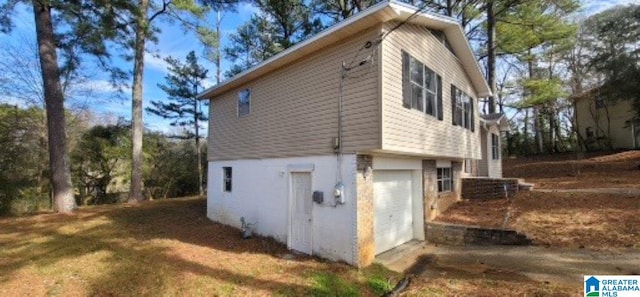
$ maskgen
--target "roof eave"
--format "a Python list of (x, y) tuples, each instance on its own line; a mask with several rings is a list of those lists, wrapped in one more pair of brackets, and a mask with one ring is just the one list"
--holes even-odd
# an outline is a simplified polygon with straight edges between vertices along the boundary
[[(328, 28), (312, 37), (293, 46), (276, 55), (220, 84), (207, 89), (198, 95), (198, 99), (207, 99), (223, 93), (259, 76), (284, 65), (296, 59), (300, 52), (310, 48), (315, 43), (330, 43), (330, 35), (342, 32), (349, 26), (356, 25), (366, 28), (366, 23), (361, 21), (368, 18), (373, 18), (381, 23), (396, 19), (405, 20), (415, 13), (415, 7), (395, 0), (381, 2), (335, 25)], [(481, 71), (478, 63), (460, 25), (455, 19), (422, 11), (412, 22), (427, 24), (431, 27), (441, 30), (445, 33), (456, 50), (457, 54), (475, 89), (479, 98), (490, 97), (492, 93)], [(302, 53), (301, 57), (307, 54)]]
[(344, 30), (348, 27), (362, 20), (373, 16), (386, 10), (389, 14), (389, 19), (380, 21), (381, 23), (389, 20), (397, 16), (397, 12), (391, 7), (389, 1), (382, 1), (351, 17), (324, 30), (310, 38), (299, 43), (266, 60), (251, 68), (215, 86), (209, 88), (197, 95), (197, 99), (207, 99), (236, 87), (247, 78), (252, 79), (251, 76), (256, 76), (268, 72), (281, 66), (280, 64), (286, 64), (286, 58), (290, 58), (295, 53), (312, 45), (317, 42), (321, 42), (331, 35)]
[[(443, 31), (456, 51), (458, 57), (469, 76), (476, 91), (478, 97), (482, 98), (491, 96), (492, 92), (484, 77), (484, 75), (480, 70), (480, 66), (467, 39), (462, 27), (456, 19), (449, 17), (426, 12), (419, 13), (423, 20), (415, 18), (413, 21), (419, 24), (422, 23), (429, 26)], [(389, 5), (397, 10), (400, 18), (406, 19), (415, 13), (415, 7), (408, 4), (392, 0)]]

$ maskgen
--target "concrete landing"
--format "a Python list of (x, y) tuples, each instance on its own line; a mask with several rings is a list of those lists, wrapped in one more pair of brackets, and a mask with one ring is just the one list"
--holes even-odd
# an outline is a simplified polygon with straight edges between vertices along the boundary
[(422, 242), (411, 242), (380, 255), (376, 258), (376, 262), (380, 263), (392, 270), (403, 273), (417, 275), (436, 276), (443, 273), (458, 273), (481, 274), (491, 270), (506, 271), (514, 275), (519, 275), (542, 282), (577, 282), (582, 281), (584, 275), (622, 275), (626, 274), (635, 275), (640, 274), (640, 250), (634, 249), (615, 251), (567, 250), (530, 246), (521, 247), (505, 246), (438, 246)]

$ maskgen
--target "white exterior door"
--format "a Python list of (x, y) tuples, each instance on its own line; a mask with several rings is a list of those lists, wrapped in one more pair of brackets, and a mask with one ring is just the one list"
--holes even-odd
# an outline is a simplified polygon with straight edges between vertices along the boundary
[(412, 183), (412, 175), (411, 171), (374, 171), (374, 202), (375, 214), (374, 223), (375, 245), (375, 253), (378, 254), (388, 250), (413, 239)]
[(312, 206), (313, 204), (311, 190), (311, 173), (292, 173), (291, 202), (291, 224), (290, 228), (291, 232), (291, 248), (307, 254), (312, 254)]

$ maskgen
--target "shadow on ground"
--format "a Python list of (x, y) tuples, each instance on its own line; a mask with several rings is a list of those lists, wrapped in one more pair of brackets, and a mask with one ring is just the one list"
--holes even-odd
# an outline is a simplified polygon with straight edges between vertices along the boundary
[[(313, 284), (307, 280), (320, 273), (346, 273), (352, 268), (341, 264), (324, 265), (321, 260), (299, 255), (292, 256), (285, 246), (269, 238), (257, 237), (246, 240), (241, 239), (239, 230), (211, 222), (206, 217), (206, 200), (202, 199), (160, 201), (132, 206), (105, 206), (85, 208), (70, 216), (48, 215), (20, 218), (0, 219), (0, 281), (0, 295), (28, 292), (49, 294), (110, 296), (115, 295), (243, 295), (247, 293), (262, 294), (305, 295), (313, 291)], [(34, 279), (32, 284), (25, 280), (23, 287), (15, 287), (25, 275)]]

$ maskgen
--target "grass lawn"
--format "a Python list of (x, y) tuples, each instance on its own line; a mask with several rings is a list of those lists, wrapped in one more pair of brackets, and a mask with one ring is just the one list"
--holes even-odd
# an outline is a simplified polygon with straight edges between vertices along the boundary
[[(293, 255), (285, 246), (267, 238), (241, 239), (239, 230), (211, 222), (205, 217), (206, 201), (202, 199), (171, 199), (144, 203), (136, 206), (116, 205), (82, 208), (71, 216), (48, 214), (25, 217), (0, 219), (0, 296), (340, 296), (380, 296), (392, 288), (403, 276), (377, 264), (361, 270), (341, 263), (335, 263), (301, 255)], [(403, 296), (513, 296), (573, 296), (579, 291), (574, 287), (563, 287), (537, 282), (517, 274), (498, 270), (441, 266), (437, 261), (428, 265), (428, 271), (415, 278)]]
[(292, 254), (283, 245), (266, 238), (241, 239), (238, 230), (213, 223), (205, 217), (206, 201), (202, 199), (177, 199), (149, 202), (136, 206), (123, 205), (82, 208), (75, 215), (65, 216), (47, 214), (28, 217), (0, 219), (0, 296), (208, 296), (379, 296), (396, 283), (401, 276), (376, 264), (360, 271), (345, 264), (326, 262), (315, 258), (297, 255), (290, 259)]

